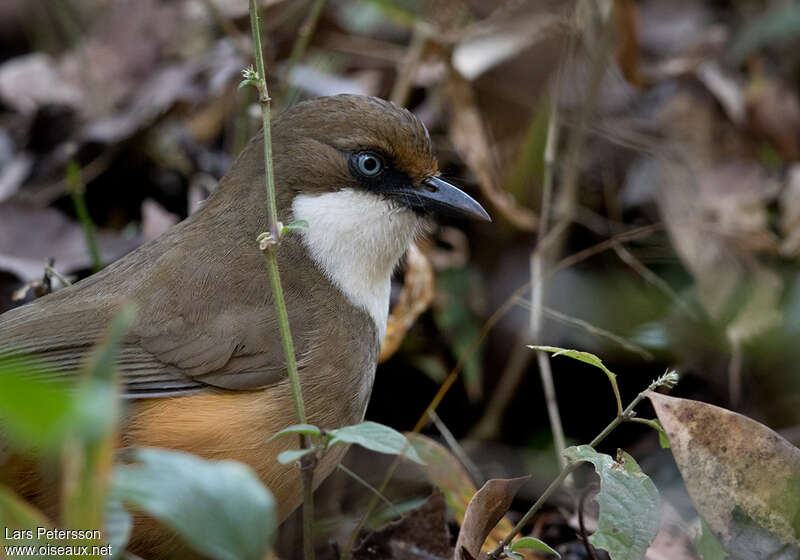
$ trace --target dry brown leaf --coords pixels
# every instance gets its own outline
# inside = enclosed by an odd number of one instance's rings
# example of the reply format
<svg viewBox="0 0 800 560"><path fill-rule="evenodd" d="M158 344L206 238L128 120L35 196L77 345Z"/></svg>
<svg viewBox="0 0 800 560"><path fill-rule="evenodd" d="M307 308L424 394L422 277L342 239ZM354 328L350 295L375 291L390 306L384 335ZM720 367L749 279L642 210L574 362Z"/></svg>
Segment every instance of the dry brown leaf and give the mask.
<svg viewBox="0 0 800 560"><path fill-rule="evenodd" d="M387 328L381 347L379 358L381 363L389 359L398 349L408 331L416 320L430 305L434 296L434 279L432 267L427 258L413 242L409 247L406 254L406 270L403 287L398 302L391 311L387 321Z"/></svg>
<svg viewBox="0 0 800 560"><path fill-rule="evenodd" d="M78 107L82 99L82 94L76 86L65 79L55 60L46 54L34 53L12 59L0 65L0 100L10 108L22 114L31 115L42 105L65 105L73 108Z"/></svg>
<svg viewBox="0 0 800 560"><path fill-rule="evenodd" d="M537 10L529 13L515 14L502 18L479 22L466 30L463 37L453 49L452 64L459 74L468 80L473 80L498 65L515 57L538 42L548 39L564 30L566 26L565 19L559 14L542 10Z"/></svg>
<svg viewBox="0 0 800 560"><path fill-rule="evenodd" d="M425 463L423 469L429 481L442 492L451 511L460 526L463 522L468 503L477 490L470 477L457 458L445 447L429 437L419 434L407 432L406 435L414 448Z"/></svg>
<svg viewBox="0 0 800 560"><path fill-rule="evenodd" d="M615 0L613 10L617 34L616 51L615 55L617 63L622 73L629 82L639 88L644 84L639 67L640 52L637 28L637 7L634 0Z"/></svg>
<svg viewBox="0 0 800 560"><path fill-rule="evenodd" d="M530 478L529 476L511 479L492 479L486 482L480 490L473 496L468 505L455 548L455 560L466 560L470 558L478 558L484 543L492 530L503 517L507 511L517 492Z"/></svg>
<svg viewBox="0 0 800 560"><path fill-rule="evenodd" d="M743 125L746 115L745 96L742 85L735 73L722 67L716 60L704 60L696 68L695 75L717 99L733 123L737 125Z"/></svg>
<svg viewBox="0 0 800 560"><path fill-rule="evenodd" d="M450 110L449 137L456 150L478 180L482 192L503 215L516 227L525 231L534 231L539 220L533 211L518 204L511 194L502 189L492 158L492 152L487 133L470 84L451 67L444 89Z"/></svg>
<svg viewBox="0 0 800 560"><path fill-rule="evenodd" d="M55 267L64 274L91 267L91 261L82 228L77 222L72 222L63 213L51 208L42 209L19 203L7 201L0 204L0 269L13 273L25 282L42 277L44 266L50 258L55 258ZM97 239L101 254L101 260L105 263L111 262L139 245L144 240L139 236L125 237L113 231L97 231Z"/></svg>
<svg viewBox="0 0 800 560"><path fill-rule="evenodd" d="M142 223L141 227L143 237L147 240L155 239L165 232L171 227L179 222L179 216L168 211L160 204L154 200L150 198L144 200L141 206Z"/></svg>
<svg viewBox="0 0 800 560"><path fill-rule="evenodd" d="M0 166L0 202L5 201L17 192L29 175L35 161L34 157L30 153L22 152L15 156L9 161Z"/></svg>
<svg viewBox="0 0 800 560"><path fill-rule="evenodd" d="M406 435L419 455L425 462L424 471L430 482L442 492L449 508L459 525L463 525L468 505L475 494L477 490L468 473L456 457L445 447L427 436L408 432ZM495 548L499 543L513 529L513 524L507 518L501 518L484 542L483 551L487 552ZM532 552L521 550L522 554L533 557Z"/></svg>
<svg viewBox="0 0 800 560"><path fill-rule="evenodd" d="M677 253L695 279L701 303L709 315L716 320L726 315L732 305L738 305L734 298L739 287L746 285L752 280L747 263L753 261L753 252L778 253L779 241L771 230L768 207L775 201L780 185L759 164L751 160L729 160L710 135L724 129L701 105L691 108L688 99L674 101L668 113L675 138L682 140L682 158L658 158L658 200L660 212ZM715 164L721 160L728 163Z"/></svg>
<svg viewBox="0 0 800 560"><path fill-rule="evenodd" d="M669 439L672 452L694 505L726 548L742 560L761 560L765 558L798 558L800 554L800 450L765 426L749 418L722 408L696 401L671 397L651 392L649 397Z"/></svg>

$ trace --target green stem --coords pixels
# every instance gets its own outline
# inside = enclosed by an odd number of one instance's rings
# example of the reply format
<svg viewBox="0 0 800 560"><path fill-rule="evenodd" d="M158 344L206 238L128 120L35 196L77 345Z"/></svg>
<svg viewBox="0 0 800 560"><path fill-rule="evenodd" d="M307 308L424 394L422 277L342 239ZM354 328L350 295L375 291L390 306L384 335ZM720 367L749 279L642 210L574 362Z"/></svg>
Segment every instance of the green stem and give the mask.
<svg viewBox="0 0 800 560"><path fill-rule="evenodd" d="M286 364L294 405L299 423L306 424L307 420L290 326L279 273L276 251L280 238L280 227L278 222L272 154L270 118L271 101L267 85L261 42L257 0L250 0L249 5L252 39L258 75L257 84L262 120L268 219L268 235L259 242L266 261ZM300 471L303 487L303 537L304 559L314 560L313 531L314 508L313 497L313 465ZM301 436L301 447L308 448L310 443L307 438Z"/></svg>
<svg viewBox="0 0 800 560"><path fill-rule="evenodd" d="M633 423L638 423L646 425L650 427L659 432L660 432L664 429L660 425L656 420L640 418L633 417L626 420Z"/></svg>
<svg viewBox="0 0 800 560"><path fill-rule="evenodd" d="M278 324L283 348L286 360L287 370L292 392L292 396L299 424L306 424L307 420L301 386L296 361L294 347L281 283L275 251L269 247L263 251L268 270L275 307L278 317ZM302 446L307 449L307 444Z"/></svg>
<svg viewBox="0 0 800 560"><path fill-rule="evenodd" d="M249 4L253 47L256 61L256 68L258 76L257 82L257 88L259 96L259 103L261 108L265 165L268 212L268 226L272 241L271 245L275 245L278 240L278 227L277 206L275 193L271 138L270 116L271 108L271 99L268 91L261 42L258 9L256 0L250 0Z"/></svg>
<svg viewBox="0 0 800 560"><path fill-rule="evenodd" d="M302 509L303 531L303 548L305 560L314 560L315 553L314 549L313 528L314 519L313 480L314 468L315 462L307 468L301 468L301 474L303 485L303 504ZM304 447L309 445L308 438L301 436L301 444L305 444Z"/></svg>
<svg viewBox="0 0 800 560"><path fill-rule="evenodd" d="M75 161L71 161L67 167L67 183L76 213L84 231L84 235L91 260L93 272L98 272L102 267L99 251L96 239L94 222L93 224L87 208L84 195L85 187L82 180L79 166Z"/></svg>

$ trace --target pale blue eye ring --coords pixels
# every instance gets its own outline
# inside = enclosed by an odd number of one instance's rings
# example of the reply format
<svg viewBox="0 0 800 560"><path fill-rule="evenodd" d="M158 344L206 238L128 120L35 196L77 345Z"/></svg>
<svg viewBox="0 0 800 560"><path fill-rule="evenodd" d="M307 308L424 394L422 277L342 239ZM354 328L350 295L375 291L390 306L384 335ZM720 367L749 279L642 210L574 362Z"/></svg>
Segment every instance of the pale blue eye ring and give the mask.
<svg viewBox="0 0 800 560"><path fill-rule="evenodd" d="M380 156L372 152L362 152L356 155L356 167L359 173L367 177L374 177L381 173L384 167L384 164Z"/></svg>

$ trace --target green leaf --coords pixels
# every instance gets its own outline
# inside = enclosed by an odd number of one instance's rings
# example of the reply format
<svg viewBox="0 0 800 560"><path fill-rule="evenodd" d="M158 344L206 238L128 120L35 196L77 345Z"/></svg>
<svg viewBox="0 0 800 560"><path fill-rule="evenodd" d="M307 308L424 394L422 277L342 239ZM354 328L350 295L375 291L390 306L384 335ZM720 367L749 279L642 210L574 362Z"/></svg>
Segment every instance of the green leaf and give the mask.
<svg viewBox="0 0 800 560"><path fill-rule="evenodd" d="M276 535L277 520L275 503L271 494L248 466L232 461L209 461L186 453L162 449L141 448L133 451L134 464L118 466L113 478L113 496L127 504L150 515L178 533L192 549L200 553L221 560L262 560Z"/></svg>
<svg viewBox="0 0 800 560"><path fill-rule="evenodd" d="M87 367L90 378L111 381L116 371L116 361L124 336L132 325L138 311L135 304L130 303L123 306L115 316L102 343L95 348L88 361Z"/></svg>
<svg viewBox="0 0 800 560"><path fill-rule="evenodd" d="M43 513L32 506L4 485L0 484L0 535L9 535L14 537L13 541L9 538L0 539L0 542L22 546L32 546L37 547L45 543L36 538L36 528L41 527L51 528L52 524Z"/></svg>
<svg viewBox="0 0 800 560"><path fill-rule="evenodd" d="M26 357L15 356L0 359L0 424L3 433L15 447L48 451L53 451L69 431L73 421L75 410L74 395L68 384L41 381L37 378L48 373L49 369L41 363Z"/></svg>
<svg viewBox="0 0 800 560"><path fill-rule="evenodd" d="M331 430L328 432L331 439L327 445L330 447L340 442L356 444L371 450L382 453L398 455L402 455L411 460L420 464L425 464L403 434L387 426L373 422L367 421L359 424Z"/></svg>
<svg viewBox="0 0 800 560"><path fill-rule="evenodd" d="M556 556L559 558L561 557L559 553L541 540L533 537L523 537L511 543L507 548L513 552L522 549L530 549L543 551Z"/></svg>
<svg viewBox="0 0 800 560"><path fill-rule="evenodd" d="M308 424L297 424L288 427L276 433L271 438L270 436L269 441L288 435L296 434L299 435L307 435L321 437L322 433L319 427Z"/></svg>
<svg viewBox="0 0 800 560"><path fill-rule="evenodd" d="M704 519L701 518L701 529L695 542L695 547L701 560L726 560L729 556L718 539L711 530Z"/></svg>
<svg viewBox="0 0 800 560"><path fill-rule="evenodd" d="M661 448L666 449L670 448L670 443L667 435L658 419L656 419L652 421L653 423L653 427L657 430L659 439L659 443Z"/></svg>
<svg viewBox="0 0 800 560"><path fill-rule="evenodd" d="M667 435L658 419L647 419L633 418L638 423L645 424L649 426L655 430L658 434L660 447L666 449L670 448L670 443Z"/></svg>
<svg viewBox="0 0 800 560"><path fill-rule="evenodd" d="M45 515L24 500L4 485L0 484L0 526L12 529L26 529L40 526L47 527L51 525Z"/></svg>
<svg viewBox="0 0 800 560"><path fill-rule="evenodd" d="M614 373L609 370L603 363L599 357L591 353L570 349L566 349L557 347L547 346L530 345L529 348L542 351L553 353L553 357L555 357L563 355L594 366L605 372L608 377L616 377Z"/></svg>
<svg viewBox="0 0 800 560"><path fill-rule="evenodd" d="M304 456L313 451L313 449L293 449L289 450L286 450L280 453L277 458L281 464L290 464L301 459Z"/></svg>
<svg viewBox="0 0 800 560"><path fill-rule="evenodd" d="M130 303L122 307L113 319L102 341L91 350L75 395L76 410L74 427L63 448L64 463L76 466L65 470L63 485L61 518L64 525L72 527L98 527L102 525L104 508L106 504L116 438L116 427L119 414L118 376L117 359L123 339L135 318L137 309ZM101 544L96 541L86 541L81 544Z"/></svg>
<svg viewBox="0 0 800 560"><path fill-rule="evenodd" d="M117 420L115 387L111 382L115 369L115 362L123 336L133 321L136 309L125 306L114 320L105 341L93 350L80 383L44 381L52 372L46 363L30 357L15 355L0 358L0 425L4 434L14 446L52 452L71 434L83 439L93 439L104 433Z"/></svg>
<svg viewBox="0 0 800 560"><path fill-rule="evenodd" d="M287 233L294 230L304 229L308 229L309 225L308 220L297 220L293 222L283 226L280 231L280 236L282 237Z"/></svg>
<svg viewBox="0 0 800 560"><path fill-rule="evenodd" d="M616 379L616 375L604 365L600 358L593 354L571 349L566 349L557 347L529 345L529 348L541 351L552 352L554 357L563 355L594 366L602 370L606 375L612 387L618 407L618 414L622 414L622 406Z"/></svg>
<svg viewBox="0 0 800 560"><path fill-rule="evenodd" d="M107 501L105 511L103 526L103 537L105 542L110 545L112 551L124 551L130 539L133 524L132 515L125 509L120 501L112 498ZM122 554L113 553L113 557L122 557Z"/></svg>
<svg viewBox="0 0 800 560"><path fill-rule="evenodd" d="M240 81L237 87L237 89L241 89L244 87L248 86L252 86L256 87L258 83L259 82L255 79L250 78L248 79L244 79Z"/></svg>
<svg viewBox="0 0 800 560"><path fill-rule="evenodd" d="M598 530L588 539L593 546L607 550L612 560L641 560L658 532L660 521L660 497L655 485L641 470L633 458L621 450L619 461L615 461L611 456L599 453L587 445L566 448L564 455L571 461L587 461L593 464L600 478L601 487L596 499L599 505Z"/></svg>

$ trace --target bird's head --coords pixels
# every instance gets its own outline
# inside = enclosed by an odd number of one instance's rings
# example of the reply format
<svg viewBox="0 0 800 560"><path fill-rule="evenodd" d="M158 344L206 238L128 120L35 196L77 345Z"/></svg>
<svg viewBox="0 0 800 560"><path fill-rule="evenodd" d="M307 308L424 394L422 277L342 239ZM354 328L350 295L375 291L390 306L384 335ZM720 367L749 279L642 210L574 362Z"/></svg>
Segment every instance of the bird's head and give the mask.
<svg viewBox="0 0 800 560"><path fill-rule="evenodd" d="M300 231L304 246L328 278L344 292L353 303L370 312L381 334L385 326L391 273L413 238L439 215L452 215L488 221L489 215L474 199L440 177L428 132L420 120L410 112L390 102L371 97L352 95L340 95L313 99L296 105L273 120L271 125L275 179L279 218L284 221L303 220L309 225ZM229 174L228 183L263 198L263 143L259 138L249 145Z"/></svg>
<svg viewBox="0 0 800 560"><path fill-rule="evenodd" d="M414 114L390 102L372 97L353 95L339 95L314 99L297 105L280 116L273 122L273 135L276 146L276 175L279 183L294 194L310 196L343 193L342 200L350 195L366 195L381 201L396 210L407 210L419 216L452 215L488 221L490 217L477 202L461 190L440 178L427 129Z"/></svg>

